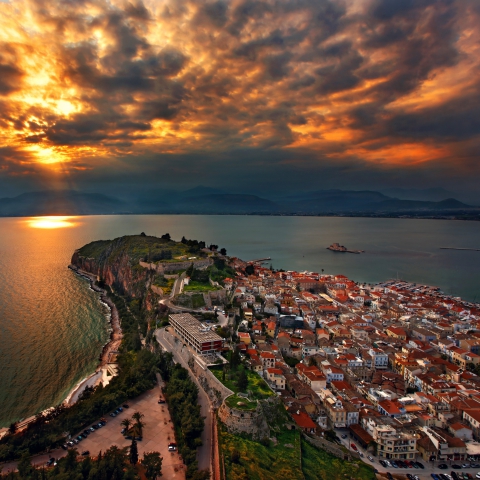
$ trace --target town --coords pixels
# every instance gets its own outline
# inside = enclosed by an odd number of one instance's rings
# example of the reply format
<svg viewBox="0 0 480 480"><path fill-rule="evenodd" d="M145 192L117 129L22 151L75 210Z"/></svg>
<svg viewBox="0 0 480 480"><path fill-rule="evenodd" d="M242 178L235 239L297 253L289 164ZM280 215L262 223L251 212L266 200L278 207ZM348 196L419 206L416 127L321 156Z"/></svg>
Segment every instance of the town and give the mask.
<svg viewBox="0 0 480 480"><path fill-rule="evenodd" d="M223 282L229 304L211 308L226 321L210 328L187 313L171 314L170 321L176 335L188 343L207 364L213 365L216 358L228 358L228 350L237 350L250 370L259 374L277 395L301 431L313 437L339 444L380 471L396 468L416 468L419 473L450 469L479 469L480 447L480 374L480 306L442 294L438 288L395 280L375 285L359 284L343 276L312 272L276 271L257 262L246 262L232 257L229 262L237 274ZM458 473L448 478L473 478L469 473Z"/></svg>

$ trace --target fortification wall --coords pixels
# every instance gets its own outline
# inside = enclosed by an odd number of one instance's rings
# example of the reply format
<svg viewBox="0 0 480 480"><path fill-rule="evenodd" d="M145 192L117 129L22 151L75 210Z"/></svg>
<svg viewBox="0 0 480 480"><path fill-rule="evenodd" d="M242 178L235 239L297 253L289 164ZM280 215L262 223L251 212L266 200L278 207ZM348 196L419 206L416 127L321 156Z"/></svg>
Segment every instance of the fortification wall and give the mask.
<svg viewBox="0 0 480 480"><path fill-rule="evenodd" d="M270 430L266 421L263 415L263 410L259 404L255 410L249 411L228 407L224 401L218 411L218 417L226 426L229 431L234 434L243 433L250 435L255 439L261 439L270 436Z"/></svg>
<svg viewBox="0 0 480 480"><path fill-rule="evenodd" d="M164 263L161 262L157 264L140 261L139 264L143 267L152 270L156 271L157 273L164 274L166 271L171 272L181 270L185 270L189 268L193 262L194 268L199 269L207 267L213 264L213 261L210 257L205 259L193 260L180 262Z"/></svg>

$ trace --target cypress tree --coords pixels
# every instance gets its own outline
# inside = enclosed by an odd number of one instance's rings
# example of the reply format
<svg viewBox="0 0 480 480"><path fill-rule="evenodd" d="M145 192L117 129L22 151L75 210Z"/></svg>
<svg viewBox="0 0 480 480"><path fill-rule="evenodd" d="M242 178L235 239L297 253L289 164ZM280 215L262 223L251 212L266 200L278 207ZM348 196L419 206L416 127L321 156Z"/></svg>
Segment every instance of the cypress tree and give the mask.
<svg viewBox="0 0 480 480"><path fill-rule="evenodd" d="M135 466L138 461L138 452L137 443L135 439L133 437L130 449L130 454L129 459L130 457L130 463Z"/></svg>

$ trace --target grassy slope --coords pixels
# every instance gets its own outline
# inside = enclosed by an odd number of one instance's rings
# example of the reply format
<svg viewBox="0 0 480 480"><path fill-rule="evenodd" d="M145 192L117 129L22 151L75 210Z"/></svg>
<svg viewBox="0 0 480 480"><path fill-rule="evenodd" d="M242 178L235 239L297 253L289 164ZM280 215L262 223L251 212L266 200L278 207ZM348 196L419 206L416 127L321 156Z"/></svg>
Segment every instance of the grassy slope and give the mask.
<svg viewBox="0 0 480 480"><path fill-rule="evenodd" d="M352 478L356 480L371 480L375 479L373 469L361 461L355 462L348 462L341 460L325 451L317 449L305 440L302 440L301 444L302 460L302 469L306 480L343 480Z"/></svg>
<svg viewBox="0 0 480 480"><path fill-rule="evenodd" d="M154 255L164 251L171 251L172 255L172 260L161 260L161 262L179 262L173 258L177 256L187 255L189 247L179 242L169 241L160 238L148 236L135 235L131 236L126 236L113 240L103 240L91 242L80 249L80 255L89 258L99 259L108 247L113 247L112 253L108 257L114 258L123 253L127 253L132 260L132 263L136 263L142 258L147 258L148 255Z"/></svg>
<svg viewBox="0 0 480 480"><path fill-rule="evenodd" d="M247 390L250 400L259 400L268 398L274 394L263 379L256 373L250 370L246 370L248 381L248 386ZM229 379L229 374L227 374L224 382L222 378L222 369L216 368L212 368L211 370L218 380L235 393L239 393L239 391L235 379Z"/></svg>
<svg viewBox="0 0 480 480"><path fill-rule="evenodd" d="M227 480L304 480L301 469L300 456L300 432L285 430L276 435L277 445L272 442L267 446L255 441L229 433L220 424L219 433L220 447L224 457ZM238 462L232 462L232 453L236 450L240 455Z"/></svg>

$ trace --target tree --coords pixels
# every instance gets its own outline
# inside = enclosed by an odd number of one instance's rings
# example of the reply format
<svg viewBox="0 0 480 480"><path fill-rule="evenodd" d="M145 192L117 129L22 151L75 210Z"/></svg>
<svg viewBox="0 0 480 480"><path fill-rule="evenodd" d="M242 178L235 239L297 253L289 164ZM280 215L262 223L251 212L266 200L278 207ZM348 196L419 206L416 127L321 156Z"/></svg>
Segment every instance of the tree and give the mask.
<svg viewBox="0 0 480 480"><path fill-rule="evenodd" d="M245 268L245 273L248 275L254 275L255 271L255 269L254 265L250 264Z"/></svg>
<svg viewBox="0 0 480 480"><path fill-rule="evenodd" d="M132 421L130 419L126 418L121 422L121 425L125 427L127 433L127 435L129 431L132 424Z"/></svg>
<svg viewBox="0 0 480 480"><path fill-rule="evenodd" d="M11 424L10 425L8 428L8 433L13 435L14 434L16 433L17 429L17 423L15 422Z"/></svg>
<svg viewBox="0 0 480 480"><path fill-rule="evenodd" d="M245 392L248 386L248 378L246 374L244 369L241 370L237 381L237 386L241 392Z"/></svg>
<svg viewBox="0 0 480 480"><path fill-rule="evenodd" d="M220 255L226 256L227 254L227 250L225 248L221 248L220 253L222 254Z"/></svg>
<svg viewBox="0 0 480 480"><path fill-rule="evenodd" d="M235 348L230 354L230 366L232 370L235 370L238 365L240 365L241 361L240 352L238 348Z"/></svg>
<svg viewBox="0 0 480 480"><path fill-rule="evenodd" d="M69 449L67 453L67 455L65 459L65 470L67 471L71 471L75 470L77 462L77 457L78 453L76 449L75 448L73 449Z"/></svg>
<svg viewBox="0 0 480 480"><path fill-rule="evenodd" d="M134 437L132 440L132 442L130 448L129 458L130 462L132 465L136 465L138 461L138 452L137 443Z"/></svg>
<svg viewBox="0 0 480 480"><path fill-rule="evenodd" d="M237 449L233 449L232 453L231 451L230 459L232 463L236 463L239 464L240 462L241 455L239 451Z"/></svg>
<svg viewBox="0 0 480 480"><path fill-rule="evenodd" d="M31 474L33 470L29 454L30 453L26 452L22 454L20 461L19 461L17 466L20 477L21 478L28 478Z"/></svg>
<svg viewBox="0 0 480 480"><path fill-rule="evenodd" d="M163 239L169 241L171 240L171 237L169 233L167 233L163 235L162 234L161 239Z"/></svg>
<svg viewBox="0 0 480 480"><path fill-rule="evenodd" d="M141 436L143 427L145 427L145 423L141 421L144 416L145 415L139 412L135 412L132 416L132 418L135 422L133 426L135 431L138 436Z"/></svg>
<svg viewBox="0 0 480 480"><path fill-rule="evenodd" d="M158 452L151 452L149 453L145 453L143 458L141 462L145 469L145 474L148 479L156 480L157 477L162 475L161 471L162 469L162 463L163 459Z"/></svg>

